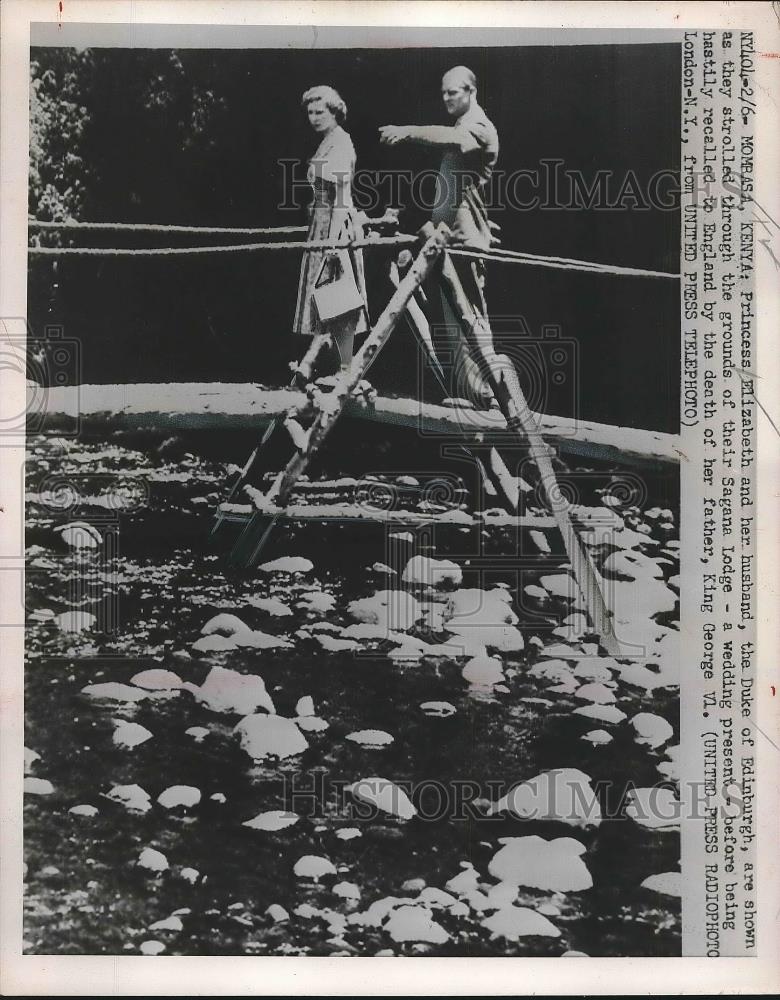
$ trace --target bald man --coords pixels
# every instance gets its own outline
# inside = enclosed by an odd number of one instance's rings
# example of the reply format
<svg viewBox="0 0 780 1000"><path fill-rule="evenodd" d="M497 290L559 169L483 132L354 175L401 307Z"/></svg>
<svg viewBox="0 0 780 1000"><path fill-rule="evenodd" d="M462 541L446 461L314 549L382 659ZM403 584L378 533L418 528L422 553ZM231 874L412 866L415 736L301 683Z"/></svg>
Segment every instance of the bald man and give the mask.
<svg viewBox="0 0 780 1000"><path fill-rule="evenodd" d="M432 215L433 224L445 222L452 230L455 241L486 250L491 246L491 229L481 191L491 177L498 156L499 144L497 130L477 101L477 83L473 72L465 66L457 66L445 73L441 86L442 100L452 124L421 126L387 126L380 128L380 139L385 144L416 143L441 149L442 155L437 182L436 200ZM439 346L450 353L453 376L451 390L454 395L467 395L477 405L488 405L490 394L468 355L459 323L442 292L428 296L434 308L432 327L442 327L443 336L437 338ZM454 264L470 302L477 314L488 318L484 292L485 278L484 261L471 258L455 257ZM492 345L486 345L488 353L492 354Z"/></svg>

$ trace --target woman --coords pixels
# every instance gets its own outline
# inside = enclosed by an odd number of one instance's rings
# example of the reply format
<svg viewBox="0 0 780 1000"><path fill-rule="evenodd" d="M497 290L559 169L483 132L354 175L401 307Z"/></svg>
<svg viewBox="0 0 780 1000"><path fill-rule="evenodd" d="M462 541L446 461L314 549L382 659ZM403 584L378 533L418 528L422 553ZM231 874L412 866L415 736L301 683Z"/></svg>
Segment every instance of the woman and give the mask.
<svg viewBox="0 0 780 1000"><path fill-rule="evenodd" d="M310 161L307 177L313 189L312 213L307 239L314 241L328 240L336 242L353 241L362 237L362 228L352 201L352 183L356 160L355 150L349 135L341 126L346 117L346 104L335 90L328 86L316 86L304 92L301 103L315 132L322 138L320 144ZM329 333L339 353L342 371L348 367L352 359L354 335L368 331L364 271L361 251L316 249L305 253L301 269L293 332L306 335ZM349 311L323 319L318 312L316 290L342 277L343 271L346 279L340 289L351 289L354 294L344 293L344 305L354 306ZM337 294L335 308L339 309ZM328 313L334 312L332 303Z"/></svg>

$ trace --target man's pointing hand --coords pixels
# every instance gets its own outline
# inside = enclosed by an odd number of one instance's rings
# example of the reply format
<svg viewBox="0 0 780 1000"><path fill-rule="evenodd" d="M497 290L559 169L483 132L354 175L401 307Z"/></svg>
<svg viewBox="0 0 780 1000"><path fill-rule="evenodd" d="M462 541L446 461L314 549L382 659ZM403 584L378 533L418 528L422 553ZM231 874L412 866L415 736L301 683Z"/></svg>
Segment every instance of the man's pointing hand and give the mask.
<svg viewBox="0 0 780 1000"><path fill-rule="evenodd" d="M381 142L388 145L394 145L402 141L407 138L407 131L404 127L396 126L384 126L379 129L380 137Z"/></svg>

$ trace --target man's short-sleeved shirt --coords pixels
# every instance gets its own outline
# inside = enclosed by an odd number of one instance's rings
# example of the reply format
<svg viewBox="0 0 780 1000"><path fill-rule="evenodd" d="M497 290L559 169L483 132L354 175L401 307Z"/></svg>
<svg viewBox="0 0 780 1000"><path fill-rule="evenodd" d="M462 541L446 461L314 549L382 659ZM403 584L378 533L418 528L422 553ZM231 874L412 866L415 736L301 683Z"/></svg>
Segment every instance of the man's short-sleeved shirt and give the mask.
<svg viewBox="0 0 780 1000"><path fill-rule="evenodd" d="M462 134L461 148L449 148L442 157L437 184L436 199L432 216L433 223L445 222L466 242L489 246L489 234L486 212L475 210L482 202L480 190L490 178L498 158L499 142L496 128L479 105L474 101L470 108L459 118L454 127ZM475 218L483 213L485 219Z"/></svg>

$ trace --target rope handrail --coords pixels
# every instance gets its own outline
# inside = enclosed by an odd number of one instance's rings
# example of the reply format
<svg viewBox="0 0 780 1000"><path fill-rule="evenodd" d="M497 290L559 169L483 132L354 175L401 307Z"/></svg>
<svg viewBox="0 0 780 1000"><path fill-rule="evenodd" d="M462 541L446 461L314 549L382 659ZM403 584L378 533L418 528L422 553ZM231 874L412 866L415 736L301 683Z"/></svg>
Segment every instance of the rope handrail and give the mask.
<svg viewBox="0 0 780 1000"><path fill-rule="evenodd" d="M327 240L268 242L250 243L233 245L173 248L144 248L48 247L28 246L28 253L35 255L137 256L162 256L262 250L273 249L301 250L308 252L324 249L359 249L375 246L399 246L417 243L419 237L408 235L400 235L395 237L383 237L353 241L339 241Z"/></svg>
<svg viewBox="0 0 780 1000"><path fill-rule="evenodd" d="M417 237L400 234L393 237L380 237L349 242L328 240L300 241L274 241L218 246L163 248L44 247L30 246L27 251L33 255L139 256L164 256L264 250L280 248L312 252L323 249L360 248L379 245L408 245L417 241ZM679 279L680 275L676 273L593 262L576 259L526 253L502 248L486 249L465 245L448 247L449 254L507 263L516 263L562 270L575 270L592 273L656 278ZM157 232L243 234L281 234L307 232L307 226L277 227L204 227L139 223L117 223L37 220L30 218L28 228L144 231Z"/></svg>
<svg viewBox="0 0 780 1000"><path fill-rule="evenodd" d="M592 273L675 279L680 280L680 273L667 272L565 258L530 254L506 249L487 250L474 247L464 246L462 247L448 247L447 252L454 255L482 258L498 262L513 263L522 263L527 265L566 270L577 270Z"/></svg>
<svg viewBox="0 0 780 1000"><path fill-rule="evenodd" d="M71 229L162 232L185 233L253 235L265 235L307 232L308 226L252 227L213 227L139 223L87 222L71 220L64 221L42 220L28 217L28 228L37 229Z"/></svg>

